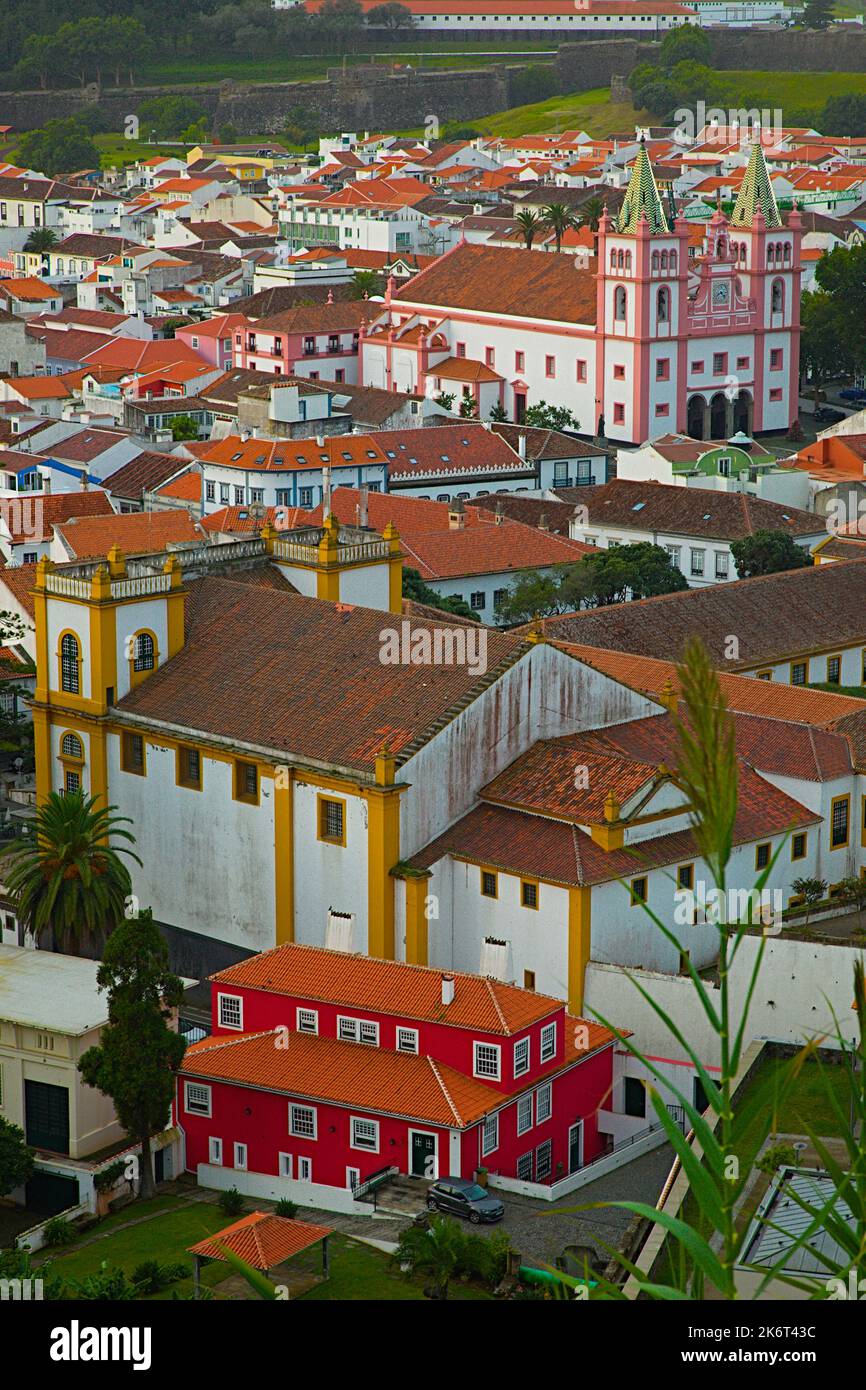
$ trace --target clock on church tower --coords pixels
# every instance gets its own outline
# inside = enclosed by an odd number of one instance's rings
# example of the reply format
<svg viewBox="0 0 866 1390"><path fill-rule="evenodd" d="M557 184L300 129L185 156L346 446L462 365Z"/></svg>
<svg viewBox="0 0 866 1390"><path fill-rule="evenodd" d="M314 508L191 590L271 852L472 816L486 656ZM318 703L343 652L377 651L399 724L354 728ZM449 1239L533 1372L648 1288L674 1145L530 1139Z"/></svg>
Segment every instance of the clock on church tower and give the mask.
<svg viewBox="0 0 866 1390"><path fill-rule="evenodd" d="M719 280L714 283L712 289L712 304L713 308L728 308L731 300L731 290L730 281L726 280Z"/></svg>

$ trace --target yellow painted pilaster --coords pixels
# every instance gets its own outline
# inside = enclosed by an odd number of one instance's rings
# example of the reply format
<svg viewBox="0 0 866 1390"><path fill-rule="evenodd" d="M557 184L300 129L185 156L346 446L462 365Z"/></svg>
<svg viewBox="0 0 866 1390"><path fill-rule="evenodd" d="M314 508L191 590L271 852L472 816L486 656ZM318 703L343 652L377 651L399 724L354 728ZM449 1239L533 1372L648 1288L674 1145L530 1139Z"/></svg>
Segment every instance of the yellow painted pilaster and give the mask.
<svg viewBox="0 0 866 1390"><path fill-rule="evenodd" d="M92 603L89 610L90 632L91 685L90 699L93 711L102 715L107 709L107 692L109 688L113 689L117 698L117 609L110 601L110 583L107 570L101 565L97 570L92 581Z"/></svg>
<svg viewBox="0 0 866 1390"><path fill-rule="evenodd" d="M316 594L317 598L336 603L340 601L340 569L319 569L317 571L317 589Z"/></svg>
<svg viewBox="0 0 866 1390"><path fill-rule="evenodd" d="M38 562L36 569L36 586L34 594L36 659L37 675L34 696L37 701L48 701L51 681L51 670L48 635L47 606L47 595L45 589L45 578L54 568L53 563L46 557Z"/></svg>
<svg viewBox="0 0 866 1390"><path fill-rule="evenodd" d="M275 852L275 934L276 946L294 941L294 859L293 770L286 767L277 767L274 771L274 830Z"/></svg>
<svg viewBox="0 0 866 1390"><path fill-rule="evenodd" d="M181 587L182 574L176 557L172 555L167 558L163 572L171 574L171 588L166 600L168 648L165 659L169 660L182 649L185 639L185 617L184 612L185 594Z"/></svg>
<svg viewBox="0 0 866 1390"><path fill-rule="evenodd" d="M568 1007L571 1014L582 1015L584 1004L585 973L591 950L591 889L587 887L569 887L568 950Z"/></svg>
<svg viewBox="0 0 866 1390"><path fill-rule="evenodd" d="M44 803L52 789L51 772L50 725L48 710L40 708L33 708L34 752L36 767L37 805Z"/></svg>
<svg viewBox="0 0 866 1390"><path fill-rule="evenodd" d="M399 788L395 787L370 788L367 793L368 823L367 830L368 852L368 955L393 960L395 953L395 938L394 881L389 872L399 862L400 816Z"/></svg>
<svg viewBox="0 0 866 1390"><path fill-rule="evenodd" d="M383 532L383 539L388 542L390 554L388 562L389 568L389 611L396 613L402 612L402 594L403 554L400 548L399 536L393 522L389 522Z"/></svg>
<svg viewBox="0 0 866 1390"><path fill-rule="evenodd" d="M411 964L428 966L428 923L426 913L427 890L430 876L426 875L408 877L402 880L405 892L406 928L406 961Z"/></svg>
<svg viewBox="0 0 866 1390"><path fill-rule="evenodd" d="M91 727L89 731L89 745L90 753L89 766L86 773L85 787L90 796L101 799L104 805L109 805L107 757L107 741L108 733L103 723Z"/></svg>

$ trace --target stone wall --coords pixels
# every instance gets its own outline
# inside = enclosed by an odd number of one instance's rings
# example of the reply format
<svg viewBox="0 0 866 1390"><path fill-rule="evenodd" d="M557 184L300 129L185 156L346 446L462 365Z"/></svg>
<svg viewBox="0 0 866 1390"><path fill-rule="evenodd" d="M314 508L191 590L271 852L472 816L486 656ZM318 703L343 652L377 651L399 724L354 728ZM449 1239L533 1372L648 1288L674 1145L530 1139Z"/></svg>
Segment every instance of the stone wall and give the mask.
<svg viewBox="0 0 866 1390"><path fill-rule="evenodd" d="M0 93L0 107L5 121L21 131L42 125L49 118L73 115L87 105L97 101L117 130L145 99L168 94L193 96L217 125L231 122L240 134L274 132L282 129L287 111L300 104L314 113L324 130L422 127L428 114L446 120L469 121L507 109L513 101L517 79L540 59L474 69L393 71L387 64L332 70L325 81L268 85L227 81L209 86L44 92L40 91ZM716 68L846 72L866 72L866 33L807 33L792 31L741 31L712 32L713 64ZM600 39L590 37L560 46L552 67L560 93L577 92L610 85L612 77L627 75L637 63L657 60L659 43L630 38Z"/></svg>

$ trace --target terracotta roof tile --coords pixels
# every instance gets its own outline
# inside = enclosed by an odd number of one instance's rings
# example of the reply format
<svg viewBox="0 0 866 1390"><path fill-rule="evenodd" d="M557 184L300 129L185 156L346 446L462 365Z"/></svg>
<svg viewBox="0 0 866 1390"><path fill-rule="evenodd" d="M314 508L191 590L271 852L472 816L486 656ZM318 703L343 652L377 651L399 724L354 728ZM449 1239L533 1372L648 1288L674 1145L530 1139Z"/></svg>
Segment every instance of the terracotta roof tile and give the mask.
<svg viewBox="0 0 866 1390"><path fill-rule="evenodd" d="M594 326L596 322L596 262L591 260L586 268L576 268L572 257L563 254L494 248L462 243L415 277L395 294L395 301L401 309L405 304L479 310L486 313L524 318L528 311L535 318Z"/></svg>
<svg viewBox="0 0 866 1390"><path fill-rule="evenodd" d="M140 554L162 551L170 543L195 541L203 537L202 531L186 510L179 509L154 512L134 512L68 520L56 527L73 558L80 559L105 556L115 543L126 554Z"/></svg>
<svg viewBox="0 0 866 1390"><path fill-rule="evenodd" d="M295 997L332 1003L507 1036L517 1033L561 1008L560 1000L482 976L452 972L455 982L453 1002L442 1004L442 970L292 943L249 957L210 977L214 983L260 989Z"/></svg>
<svg viewBox="0 0 866 1390"><path fill-rule="evenodd" d="M224 1249L228 1249L255 1269L266 1271L282 1263L331 1234L333 1228L278 1216L274 1213L253 1212L188 1249L188 1253L216 1260L225 1260Z"/></svg>
<svg viewBox="0 0 866 1390"><path fill-rule="evenodd" d="M802 653L813 653L817 641L825 651L860 643L866 645L866 561L860 560L808 567L544 619L544 634L555 640L647 656L680 659L687 637L699 634L718 666L734 670L791 659ZM739 658L728 658L728 643L732 632L739 638Z"/></svg>
<svg viewBox="0 0 866 1390"><path fill-rule="evenodd" d="M815 513L744 494L692 487L677 487L662 483L615 478L603 485L560 490L565 499L587 508L589 524L665 532L674 535L704 537L713 539L738 540L760 529L784 531L794 536L818 536L826 533L826 522Z"/></svg>
<svg viewBox="0 0 866 1390"><path fill-rule="evenodd" d="M182 650L121 702L120 708L143 718L208 732L300 759L371 772L384 741L396 755L422 737L493 680L500 665L516 659L524 648L512 634L487 631L487 675L481 676L467 664L433 664L426 668L421 682L414 666L382 664L382 628L395 625L394 615L360 607L349 607L216 577L191 582L189 589L201 586L197 601L206 600L207 620L198 621ZM444 625L410 622L410 633L427 630L432 638ZM212 661L215 649L221 652L219 664Z"/></svg>

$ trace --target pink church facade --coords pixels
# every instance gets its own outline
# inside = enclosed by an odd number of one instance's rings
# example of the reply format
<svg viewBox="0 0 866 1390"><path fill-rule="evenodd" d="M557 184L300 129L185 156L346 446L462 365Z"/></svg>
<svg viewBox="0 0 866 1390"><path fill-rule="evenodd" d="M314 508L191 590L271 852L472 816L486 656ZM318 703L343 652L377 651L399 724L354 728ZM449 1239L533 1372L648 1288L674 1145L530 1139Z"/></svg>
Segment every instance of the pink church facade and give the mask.
<svg viewBox="0 0 866 1390"><path fill-rule="evenodd" d="M801 216L795 208L783 223L773 196L760 147L756 147L730 220L719 209L708 226L705 255L689 262L687 223L666 217L645 151L641 147L625 201L615 221L605 213L599 225L595 259L459 245L395 295L391 289L379 317L361 327L360 376L365 385L437 395L442 391L472 399L482 421L497 402L517 421L539 400L572 409L582 434L604 434L610 441L636 444L671 431L712 439L787 429L797 414L799 373Z"/></svg>

